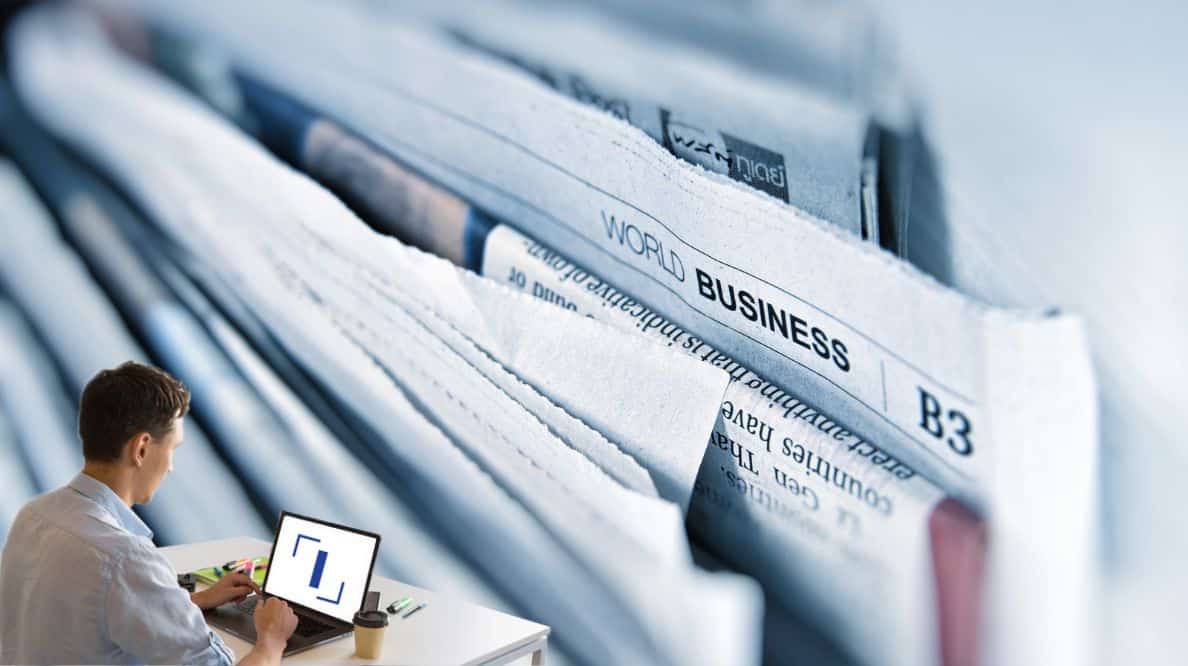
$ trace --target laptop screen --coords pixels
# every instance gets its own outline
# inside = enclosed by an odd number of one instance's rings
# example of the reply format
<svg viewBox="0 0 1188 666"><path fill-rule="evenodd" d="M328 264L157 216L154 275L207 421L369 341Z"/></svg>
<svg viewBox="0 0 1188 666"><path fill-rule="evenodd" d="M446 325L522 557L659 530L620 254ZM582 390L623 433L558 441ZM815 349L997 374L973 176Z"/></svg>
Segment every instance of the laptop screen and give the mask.
<svg viewBox="0 0 1188 666"><path fill-rule="evenodd" d="M291 514L285 512L281 518L263 589L266 593L326 614L349 623L362 605L369 583L379 541L379 536Z"/></svg>

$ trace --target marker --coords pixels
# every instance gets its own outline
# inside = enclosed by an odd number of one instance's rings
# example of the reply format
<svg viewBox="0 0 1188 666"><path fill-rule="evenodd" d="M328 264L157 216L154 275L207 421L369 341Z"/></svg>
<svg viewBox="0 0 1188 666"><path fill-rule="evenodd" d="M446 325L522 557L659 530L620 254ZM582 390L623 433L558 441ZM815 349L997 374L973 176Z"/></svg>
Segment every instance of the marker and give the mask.
<svg viewBox="0 0 1188 666"><path fill-rule="evenodd" d="M390 604L387 608L387 612L391 615L397 614L412 602L413 598L410 596L406 596Z"/></svg>
<svg viewBox="0 0 1188 666"><path fill-rule="evenodd" d="M402 616L402 619L406 619L415 613L428 605L427 602L422 602L421 604L410 610Z"/></svg>
<svg viewBox="0 0 1188 666"><path fill-rule="evenodd" d="M222 567L224 571L230 571L238 569L253 561L252 558L243 558L241 559L227 562Z"/></svg>

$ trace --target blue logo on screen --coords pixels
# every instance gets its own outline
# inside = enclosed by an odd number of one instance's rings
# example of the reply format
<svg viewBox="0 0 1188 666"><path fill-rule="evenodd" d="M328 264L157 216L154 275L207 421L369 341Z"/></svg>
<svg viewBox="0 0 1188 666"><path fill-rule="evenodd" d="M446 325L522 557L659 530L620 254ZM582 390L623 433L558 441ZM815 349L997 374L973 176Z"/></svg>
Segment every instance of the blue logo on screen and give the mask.
<svg viewBox="0 0 1188 666"><path fill-rule="evenodd" d="M319 549L316 555L309 583L310 588L320 589L325 566L328 555L328 551ZM340 582L336 597L332 598L321 596L315 597L319 600L325 601L336 605L340 603L346 581ZM320 543L320 539L315 537L303 534L299 534L294 544L292 557L296 557L298 548L303 539L307 539L312 542Z"/></svg>

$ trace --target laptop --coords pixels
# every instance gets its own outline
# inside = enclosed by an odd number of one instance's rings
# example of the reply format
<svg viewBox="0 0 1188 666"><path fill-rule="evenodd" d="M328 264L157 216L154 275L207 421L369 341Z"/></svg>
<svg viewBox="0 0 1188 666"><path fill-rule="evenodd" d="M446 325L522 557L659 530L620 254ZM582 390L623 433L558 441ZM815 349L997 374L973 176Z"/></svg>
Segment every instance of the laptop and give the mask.
<svg viewBox="0 0 1188 666"><path fill-rule="evenodd" d="M352 632L354 614L364 606L380 541L380 535L288 512L282 512L273 544L266 575L262 588L265 598L274 596L285 600L299 618L297 627L287 644L282 656L288 656L343 637ZM264 600L254 593L240 602L226 604L205 612L207 623L253 643L257 640L253 614L256 605Z"/></svg>

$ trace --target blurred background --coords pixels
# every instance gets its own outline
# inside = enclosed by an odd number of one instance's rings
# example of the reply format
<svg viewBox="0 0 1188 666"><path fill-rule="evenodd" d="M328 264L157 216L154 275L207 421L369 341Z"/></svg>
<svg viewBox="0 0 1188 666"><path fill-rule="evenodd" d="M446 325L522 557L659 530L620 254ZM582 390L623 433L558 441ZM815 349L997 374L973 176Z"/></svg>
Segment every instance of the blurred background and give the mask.
<svg viewBox="0 0 1188 666"><path fill-rule="evenodd" d="M1081 314L1089 327L1101 392L1103 553L1107 592L1101 607L1115 633L1108 643L1106 663L1170 663L1181 659L1176 631L1188 614L1188 580L1181 565L1188 550L1188 520L1177 496L1188 465L1187 441L1188 307L1188 217L1182 209L1181 178L1188 153L1188 88L1177 83L1188 71L1188 47L1182 37L1188 14L1183 3L1008 2L949 5L913 1L880 3L877 11L891 33L920 100L927 132L936 147L953 227L976 227L985 243L982 256L954 258L953 263L970 266L970 277L959 284L993 302L1057 307Z"/></svg>

